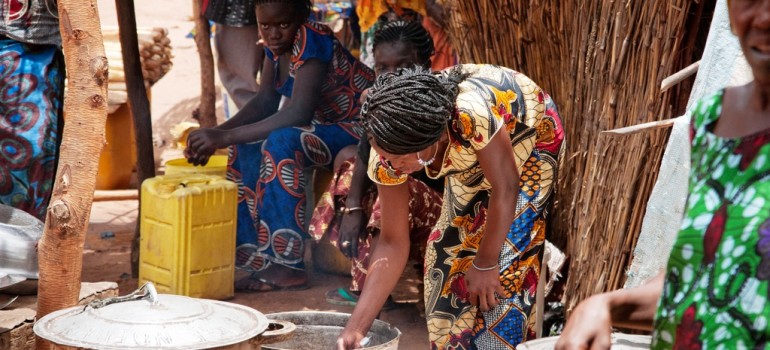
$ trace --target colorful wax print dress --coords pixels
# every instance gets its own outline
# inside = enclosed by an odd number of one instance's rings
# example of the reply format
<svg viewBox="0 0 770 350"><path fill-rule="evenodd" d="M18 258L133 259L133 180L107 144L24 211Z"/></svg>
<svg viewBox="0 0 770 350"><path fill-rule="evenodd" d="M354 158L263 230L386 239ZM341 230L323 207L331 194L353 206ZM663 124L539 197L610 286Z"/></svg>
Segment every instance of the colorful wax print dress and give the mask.
<svg viewBox="0 0 770 350"><path fill-rule="evenodd" d="M0 204L11 206L25 211L41 220L45 218L53 187L63 126L64 60L60 49L61 37L59 33L58 10L56 0L2 0L0 4L0 80Z"/></svg>
<svg viewBox="0 0 770 350"><path fill-rule="evenodd" d="M232 146L227 177L239 184L236 266L245 270L260 271L274 263L299 270L304 269L304 240L309 238L305 221L305 169L312 167L330 167L335 156L343 148L357 143L361 132L357 119L359 113L361 93L371 85L374 79L374 73L354 58L339 42L328 27L309 21L299 28L291 56L289 78L283 85L276 81L276 91L287 97L291 97L295 74L307 60L316 59L328 64L327 73L323 83L320 100L311 125L304 127L292 127L275 130L263 141ZM266 48L266 56L275 61L276 78L280 76L278 72L278 59Z"/></svg>
<svg viewBox="0 0 770 350"><path fill-rule="evenodd" d="M692 111L691 128L692 146L689 191L684 219L669 259L664 288L657 312L652 349L765 349L770 339L770 301L768 297L770 274L770 129L742 138L725 138L717 136L710 131L720 117L724 90L698 102Z"/></svg>
<svg viewBox="0 0 770 350"><path fill-rule="evenodd" d="M553 198L559 158L563 150L564 130L555 105L549 96L525 75L506 68L489 65L461 65L462 69L470 76L460 84L460 92L456 101L457 110L447 131L450 143L444 156L441 170L437 173L425 168L431 178L446 177L442 213L429 239L425 260L425 301L430 343L433 349L510 349L531 336L530 317L533 308L545 241L548 210ZM497 132L509 132L520 176L510 180L519 182L521 189L518 197L510 199L516 202L516 216L499 255L500 281L512 298L501 299L499 306L483 314L469 303L464 274L470 267L484 233L491 186L479 164L476 153L485 147ZM369 176L375 183L387 185L404 183L406 177L389 168L373 150L369 165Z"/></svg>
<svg viewBox="0 0 770 350"><path fill-rule="evenodd" d="M342 210L345 206L346 199L350 190L356 161L355 157L343 162L339 170L335 173L327 191L323 193L318 202L312 216L308 232L318 241L325 235L333 245L337 245L341 235L339 231L342 218ZM441 206L442 200L441 193L424 182L410 176L407 181L410 195L409 206L409 214L410 258L420 262L424 260L426 242L441 212ZM375 245L374 240L380 231L381 223L381 203L374 186L367 186L361 201L364 217L368 218L366 226L367 235L358 245L357 255L351 258L351 291L361 291L367 277L371 254ZM420 268L419 275L424 269ZM365 143L365 138L360 141Z"/></svg>

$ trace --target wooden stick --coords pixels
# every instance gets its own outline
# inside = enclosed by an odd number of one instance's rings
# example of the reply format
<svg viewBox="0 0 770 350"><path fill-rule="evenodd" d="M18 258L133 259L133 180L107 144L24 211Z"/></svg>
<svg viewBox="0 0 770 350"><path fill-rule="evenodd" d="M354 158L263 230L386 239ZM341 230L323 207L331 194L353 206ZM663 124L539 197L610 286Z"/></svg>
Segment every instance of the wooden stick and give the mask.
<svg viewBox="0 0 770 350"><path fill-rule="evenodd" d="M148 97L144 82L136 32L136 20L133 0L116 0L116 4L120 29L120 39L123 50L123 57L126 79L127 91L134 123L137 152L137 171L140 185L144 180L155 176L155 168L152 138L152 122ZM140 226L138 220L132 246L131 258L132 276L138 278ZM139 210L141 214L141 205Z"/></svg>
<svg viewBox="0 0 770 350"><path fill-rule="evenodd" d="M39 263L39 276L37 320L57 310L76 305L79 299L83 249L91 208L99 157L105 141L105 126L107 115L107 84L108 66L103 45L96 0L58 0L59 26L68 79L67 95L64 99L64 111L68 118L64 127L56 178L49 205L43 235L38 245ZM49 349L51 344L38 337L36 343L37 350Z"/></svg>
<svg viewBox="0 0 770 350"><path fill-rule="evenodd" d="M667 90L691 76L697 72L701 61L700 60L696 62L666 78L661 82L661 93L667 91Z"/></svg>
<svg viewBox="0 0 770 350"><path fill-rule="evenodd" d="M216 97L214 81L214 70L213 55L210 42L210 30L208 20L201 16L201 0L192 0L193 4L193 16L195 20L196 26L195 42L199 53L201 73L201 95L199 109L199 122L202 127L213 127L217 125L215 111L215 107Z"/></svg>
<svg viewBox="0 0 770 350"><path fill-rule="evenodd" d="M135 200L139 200L139 191L136 189L129 189L127 190L99 190L95 191L93 200L96 202L107 201L118 201Z"/></svg>
<svg viewBox="0 0 770 350"><path fill-rule="evenodd" d="M676 119L669 119L663 120L650 122L616 129L608 130L601 131L601 134L612 135L618 136L621 135L630 135L649 130L654 130L658 129L671 127L675 123Z"/></svg>

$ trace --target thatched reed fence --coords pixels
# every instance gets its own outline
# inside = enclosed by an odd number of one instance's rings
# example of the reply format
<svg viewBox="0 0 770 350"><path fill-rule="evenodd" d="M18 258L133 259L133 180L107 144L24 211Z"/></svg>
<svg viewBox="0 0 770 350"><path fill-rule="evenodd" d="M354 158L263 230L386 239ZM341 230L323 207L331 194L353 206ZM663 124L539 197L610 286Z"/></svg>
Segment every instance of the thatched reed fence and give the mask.
<svg viewBox="0 0 770 350"><path fill-rule="evenodd" d="M443 4L451 13L450 32L463 62L492 63L507 66L529 75L555 99L565 123L568 148L560 173L559 191L552 240L567 251L571 261L565 296L567 310L571 310L578 302L591 294L621 288L625 280L625 273L639 234L647 200L655 180L668 135L667 129L625 136L600 135L600 131L669 118L682 114L692 82L687 82L663 93L659 90L663 79L698 60L703 48L715 1L665 0L606 0L444 0Z"/></svg>

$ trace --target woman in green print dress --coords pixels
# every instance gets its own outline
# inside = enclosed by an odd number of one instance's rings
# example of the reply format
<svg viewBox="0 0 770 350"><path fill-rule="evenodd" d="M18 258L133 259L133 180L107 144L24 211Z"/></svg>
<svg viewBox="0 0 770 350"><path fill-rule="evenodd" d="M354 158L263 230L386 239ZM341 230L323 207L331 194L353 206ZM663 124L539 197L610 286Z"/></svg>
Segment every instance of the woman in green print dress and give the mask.
<svg viewBox="0 0 770 350"><path fill-rule="evenodd" d="M691 127L692 163L686 212L669 260L667 270L645 286L594 296L579 305L567 325L556 349L610 348L610 325L641 328L653 326L652 349L767 349L770 339L770 302L768 298L770 286L770 0L733 0L728 2L732 26L756 80L744 86L724 89L698 102L691 112Z"/></svg>

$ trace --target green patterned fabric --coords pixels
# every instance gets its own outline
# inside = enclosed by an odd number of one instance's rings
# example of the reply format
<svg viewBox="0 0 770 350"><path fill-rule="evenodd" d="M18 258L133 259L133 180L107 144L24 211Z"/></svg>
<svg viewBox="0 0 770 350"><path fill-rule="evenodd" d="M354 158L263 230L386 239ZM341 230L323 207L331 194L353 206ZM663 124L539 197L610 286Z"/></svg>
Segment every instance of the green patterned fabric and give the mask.
<svg viewBox="0 0 770 350"><path fill-rule="evenodd" d="M657 312L652 345L652 349L765 349L770 333L770 302L768 296L770 273L770 130L764 130L742 138L724 138L712 134L711 130L721 113L724 90L698 102L692 111L691 127L692 155L687 205L681 228L671 253L667 268L665 284Z"/></svg>

